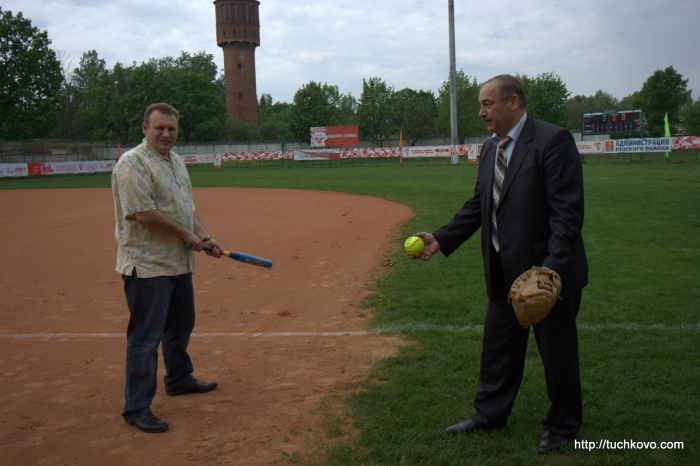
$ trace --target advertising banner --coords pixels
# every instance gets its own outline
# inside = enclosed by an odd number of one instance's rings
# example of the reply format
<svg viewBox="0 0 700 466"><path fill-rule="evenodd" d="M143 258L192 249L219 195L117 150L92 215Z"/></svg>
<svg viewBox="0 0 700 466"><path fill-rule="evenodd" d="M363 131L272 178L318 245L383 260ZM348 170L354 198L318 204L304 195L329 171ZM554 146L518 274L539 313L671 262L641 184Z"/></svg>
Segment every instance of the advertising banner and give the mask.
<svg viewBox="0 0 700 466"><path fill-rule="evenodd" d="M672 149L676 150L679 149L700 149L700 136L684 136L680 137L672 137Z"/></svg>
<svg viewBox="0 0 700 466"><path fill-rule="evenodd" d="M413 157L451 157L451 150L450 146L412 146L404 148L403 156L408 158Z"/></svg>
<svg viewBox="0 0 700 466"><path fill-rule="evenodd" d="M605 153L616 152L669 152L671 149L671 138L647 138L643 139L631 139L609 140L605 140Z"/></svg>
<svg viewBox="0 0 700 466"><path fill-rule="evenodd" d="M187 155L182 155L183 160L185 164L202 164L204 163L211 164L215 162L215 154L189 154Z"/></svg>
<svg viewBox="0 0 700 466"><path fill-rule="evenodd" d="M81 169L80 173L98 173L111 172L116 164L116 160L110 160L106 161L86 161L81 163Z"/></svg>
<svg viewBox="0 0 700 466"><path fill-rule="evenodd" d="M97 173L104 172L112 172L116 161L112 160L106 161L69 162L32 162L27 164L29 176L50 175L75 174Z"/></svg>
<svg viewBox="0 0 700 466"><path fill-rule="evenodd" d="M242 151L182 155L186 164L205 163L220 169L223 162L252 161L315 160L335 160L353 158L397 158L466 157L469 163L476 163L482 150L483 144L460 144L449 146L372 147L348 147L321 149L325 145L338 145L350 142L358 146L356 125L343 127L320 127L312 128L312 134L319 134L320 148L312 150L270 150L254 152ZM577 141L576 145L580 154L643 153L668 153L679 150L700 150L700 136L674 136L675 137L640 138L609 140ZM111 172L116 162L115 160L36 162L20 163L0 163L0 178L13 177Z"/></svg>
<svg viewBox="0 0 700 466"><path fill-rule="evenodd" d="M355 146L359 144L359 135L357 126L329 126L325 127L310 127L310 143L311 147L326 147L349 146Z"/></svg>
<svg viewBox="0 0 700 466"><path fill-rule="evenodd" d="M298 161L311 160L337 160L341 158L341 154L339 151L323 150L316 150L312 151L293 151L293 159Z"/></svg>
<svg viewBox="0 0 700 466"><path fill-rule="evenodd" d="M28 176L28 163L5 163L0 165L0 178L5 177L24 177Z"/></svg>
<svg viewBox="0 0 700 466"><path fill-rule="evenodd" d="M575 143L580 154L598 154L604 152L603 148L604 144L601 140L594 141L579 141Z"/></svg>

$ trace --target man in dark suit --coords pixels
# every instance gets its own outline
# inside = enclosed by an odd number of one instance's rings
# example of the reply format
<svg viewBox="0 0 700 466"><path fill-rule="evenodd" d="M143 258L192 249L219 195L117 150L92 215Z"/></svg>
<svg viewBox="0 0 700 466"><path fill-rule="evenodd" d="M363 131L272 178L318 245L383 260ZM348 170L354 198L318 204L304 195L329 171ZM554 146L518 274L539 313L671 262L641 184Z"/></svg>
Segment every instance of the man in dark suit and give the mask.
<svg viewBox="0 0 700 466"><path fill-rule="evenodd" d="M520 80L510 75L499 75L483 83L480 90L480 116L493 136L482 147L474 196L466 202L449 223L432 233L417 233L425 242L424 252L413 257L427 260L440 250L447 257L481 227L481 243L488 300L484 328L479 384L474 403L475 413L467 420L448 427L445 432L465 432L502 427L510 414L522 379L529 331L520 325L507 298L510 287L519 275L534 266L548 267L559 274L562 281L561 298L543 321L534 326L534 333L544 367L550 407L542 422L544 431L538 447L540 454L558 451L579 431L582 420L582 409L577 330L575 320L581 300L582 289L587 283L588 267L581 234L584 210L583 180L580 156L570 131L532 118L526 114L526 100ZM502 139L505 145L506 164L501 180L497 175L498 143ZM495 176L499 185L498 193L494 192Z"/></svg>

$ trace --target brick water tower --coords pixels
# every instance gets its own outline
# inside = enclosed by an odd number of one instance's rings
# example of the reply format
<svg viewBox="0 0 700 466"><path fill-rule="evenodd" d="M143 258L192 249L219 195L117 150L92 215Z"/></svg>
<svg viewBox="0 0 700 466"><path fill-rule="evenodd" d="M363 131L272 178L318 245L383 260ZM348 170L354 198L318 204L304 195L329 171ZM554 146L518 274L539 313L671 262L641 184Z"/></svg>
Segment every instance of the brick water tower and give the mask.
<svg viewBox="0 0 700 466"><path fill-rule="evenodd" d="M249 124L258 124L255 60L255 48L260 45L260 30L258 9L260 1L254 0L215 0L217 44L223 48L227 118L240 120Z"/></svg>

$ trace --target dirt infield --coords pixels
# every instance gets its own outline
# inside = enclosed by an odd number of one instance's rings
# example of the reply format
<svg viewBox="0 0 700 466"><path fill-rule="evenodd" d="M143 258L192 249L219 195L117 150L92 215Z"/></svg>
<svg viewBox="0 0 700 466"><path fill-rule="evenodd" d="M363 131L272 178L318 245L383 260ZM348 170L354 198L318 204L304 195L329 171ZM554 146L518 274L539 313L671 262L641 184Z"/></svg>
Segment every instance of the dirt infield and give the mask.
<svg viewBox="0 0 700 466"><path fill-rule="evenodd" d="M375 359L393 354L400 340L363 333L368 319L359 305L386 252L400 244L397 226L412 215L408 207L371 197L292 190L198 188L194 194L199 214L211 234L225 247L274 259L274 267L268 270L229 260L199 256L195 276L197 323L190 347L198 379L219 381L219 388L209 394L168 397L162 388L162 360L153 411L172 426L163 434L145 434L122 421L125 339L128 316L120 277L114 270L116 250L111 193L110 189L0 191L0 222L2 234L0 281L0 392L3 414L0 420L0 464L265 464L285 458L282 453L306 452L316 433L318 420L312 413L322 396L361 377Z"/></svg>

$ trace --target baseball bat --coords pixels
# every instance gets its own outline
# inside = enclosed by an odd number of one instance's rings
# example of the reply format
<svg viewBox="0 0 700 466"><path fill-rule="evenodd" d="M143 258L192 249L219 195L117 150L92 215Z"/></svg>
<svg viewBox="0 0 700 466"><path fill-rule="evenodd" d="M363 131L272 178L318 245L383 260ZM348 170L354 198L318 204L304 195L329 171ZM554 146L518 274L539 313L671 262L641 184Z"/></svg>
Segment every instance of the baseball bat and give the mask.
<svg viewBox="0 0 700 466"><path fill-rule="evenodd" d="M271 260L240 252L225 251L225 249L222 254L234 260L252 265L266 268L270 268L273 266L273 262ZM202 248L210 252L212 251L211 248L205 247Z"/></svg>
<svg viewBox="0 0 700 466"><path fill-rule="evenodd" d="M227 251L223 250L222 254L234 260L248 264L266 268L270 268L273 266L273 262L271 260L240 252ZM212 252L212 249L207 247L203 247L203 249L209 252ZM192 247L191 245L187 244L186 247L188 249Z"/></svg>

